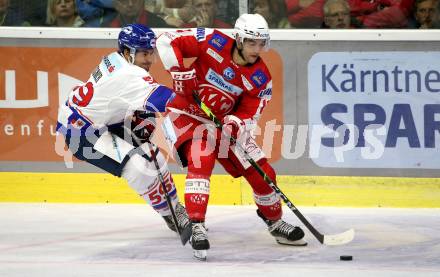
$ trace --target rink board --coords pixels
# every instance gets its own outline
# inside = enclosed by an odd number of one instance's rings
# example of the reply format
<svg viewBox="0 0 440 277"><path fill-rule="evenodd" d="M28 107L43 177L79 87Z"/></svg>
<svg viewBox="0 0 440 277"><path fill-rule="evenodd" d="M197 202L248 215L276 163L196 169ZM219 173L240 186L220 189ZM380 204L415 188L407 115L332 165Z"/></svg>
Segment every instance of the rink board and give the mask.
<svg viewBox="0 0 440 277"><path fill-rule="evenodd" d="M366 207L401 207L440 208L440 178L410 178L376 177L305 176L278 176L278 182L281 189L295 205L302 206ZM124 180L102 173L41 173L19 172L1 172L0 177L0 202L24 202L73 203L143 203L142 199L132 190ZM210 205L248 205L253 204L252 192L247 182L242 178L234 179L226 175L213 175L211 180ZM185 175L175 173L174 178L180 197L183 201Z"/></svg>
<svg viewBox="0 0 440 277"><path fill-rule="evenodd" d="M440 133L439 126L440 114L439 91L438 64L430 62L439 58L440 30L335 30L273 30L271 34L271 50L262 55L267 62L273 78L272 99L259 122L260 132L256 138L278 175L278 183L285 194L298 206L391 207L440 207ZM124 181L103 173L97 173L97 169L84 163L76 163L73 169L65 167L65 153L55 151L54 138L58 106L64 103L67 93L82 80L86 80L100 59L114 49L118 32L117 28L81 29L5 27L0 29L0 188L0 202L99 203L144 203ZM243 179L234 180L222 175L212 177L210 203L216 205L245 205L253 203L252 191ZM382 154L370 151L369 143L339 145L332 137L337 132L321 128L341 121L346 126L363 126L375 117L379 127L375 136ZM349 88L347 84L361 84L346 76L366 76L369 71L394 76L393 72L402 77L388 89L389 83L370 78L366 85ZM158 82L172 86L170 76L158 62L150 71ZM176 174L176 164L169 163L182 199L184 176ZM419 72L425 81L419 90L412 72ZM164 149L167 143L158 131L155 142ZM406 128L402 134L401 124L392 118L401 119ZM224 170L214 169L214 174L224 174ZM399 75L402 70L409 74ZM385 129L386 135L378 134Z"/></svg>

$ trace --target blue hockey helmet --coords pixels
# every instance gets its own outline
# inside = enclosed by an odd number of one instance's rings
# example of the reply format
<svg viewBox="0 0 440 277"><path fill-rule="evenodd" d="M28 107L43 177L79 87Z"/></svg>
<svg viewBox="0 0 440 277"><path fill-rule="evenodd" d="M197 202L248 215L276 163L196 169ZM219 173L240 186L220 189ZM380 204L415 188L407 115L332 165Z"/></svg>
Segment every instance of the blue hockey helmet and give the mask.
<svg viewBox="0 0 440 277"><path fill-rule="evenodd" d="M124 48L130 49L130 52L134 54L136 50L155 49L156 45L156 36L154 32L148 27L144 25L140 24L128 24L122 28L119 34L118 39L118 43L119 51L123 52Z"/></svg>

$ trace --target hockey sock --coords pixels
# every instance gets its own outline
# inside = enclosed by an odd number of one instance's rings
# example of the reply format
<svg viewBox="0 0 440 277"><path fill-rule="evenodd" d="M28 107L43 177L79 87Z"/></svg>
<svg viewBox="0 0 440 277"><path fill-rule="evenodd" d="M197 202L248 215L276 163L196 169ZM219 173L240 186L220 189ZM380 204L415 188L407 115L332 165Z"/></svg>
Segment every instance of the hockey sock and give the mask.
<svg viewBox="0 0 440 277"><path fill-rule="evenodd" d="M188 172L185 184L185 205L189 218L193 221L204 221L208 203L210 190L210 178L215 162L215 158L216 154L212 151L207 151L208 148L207 139L201 139L199 140L193 140L183 146L183 150L188 160Z"/></svg>
<svg viewBox="0 0 440 277"><path fill-rule="evenodd" d="M203 222L205 219L205 214L206 214L209 197L210 184L209 180L205 179L192 179L188 178L185 183L185 204L188 215L192 222Z"/></svg>
<svg viewBox="0 0 440 277"><path fill-rule="evenodd" d="M258 208L265 218L275 221L281 218L282 214L282 209L280 200L278 196L275 192L266 182L260 174L252 167L249 167L245 172L244 176L251 186L253 190L254 194L254 199ZM264 160L260 166L269 177L276 182L276 175L273 169L268 162Z"/></svg>

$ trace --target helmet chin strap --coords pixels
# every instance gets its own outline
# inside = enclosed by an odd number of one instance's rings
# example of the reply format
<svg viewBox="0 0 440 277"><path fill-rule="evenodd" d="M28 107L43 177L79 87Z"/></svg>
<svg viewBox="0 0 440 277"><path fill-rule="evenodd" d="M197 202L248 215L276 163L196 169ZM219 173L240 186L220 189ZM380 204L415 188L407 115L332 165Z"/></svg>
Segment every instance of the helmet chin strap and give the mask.
<svg viewBox="0 0 440 277"><path fill-rule="evenodd" d="M236 45L239 56L243 59L241 60L245 61L247 64L247 62L244 56L243 55L242 50L243 52L243 41L240 41L240 38L239 41L236 41Z"/></svg>
<svg viewBox="0 0 440 277"><path fill-rule="evenodd" d="M239 56L245 61L246 61L245 56L244 58L242 51L244 49L237 46Z"/></svg>

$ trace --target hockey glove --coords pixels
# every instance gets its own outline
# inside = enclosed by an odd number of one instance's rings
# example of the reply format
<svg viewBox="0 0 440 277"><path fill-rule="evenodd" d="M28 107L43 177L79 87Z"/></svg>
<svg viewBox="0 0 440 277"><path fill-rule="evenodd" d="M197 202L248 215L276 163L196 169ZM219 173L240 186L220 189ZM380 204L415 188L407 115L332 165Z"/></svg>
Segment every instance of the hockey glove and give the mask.
<svg viewBox="0 0 440 277"><path fill-rule="evenodd" d="M173 84L174 92L181 95L188 97L192 99L192 95L195 90L197 89L198 85L195 69L189 69L183 68L183 69L176 67L174 67L170 69L170 73L172 77L173 81Z"/></svg>
<svg viewBox="0 0 440 277"><path fill-rule="evenodd" d="M222 132L228 137L232 137L231 142L233 142L239 140L242 134L244 133L245 129L245 123L239 118L233 115L227 115L223 118L222 122L223 126L222 128Z"/></svg>
<svg viewBox="0 0 440 277"><path fill-rule="evenodd" d="M156 123L155 120L155 115L154 113L150 113L143 111L135 111L132 118L131 126L132 134L135 138L135 140L137 144L141 143L142 144L146 142L150 142L150 138L155 128Z"/></svg>

